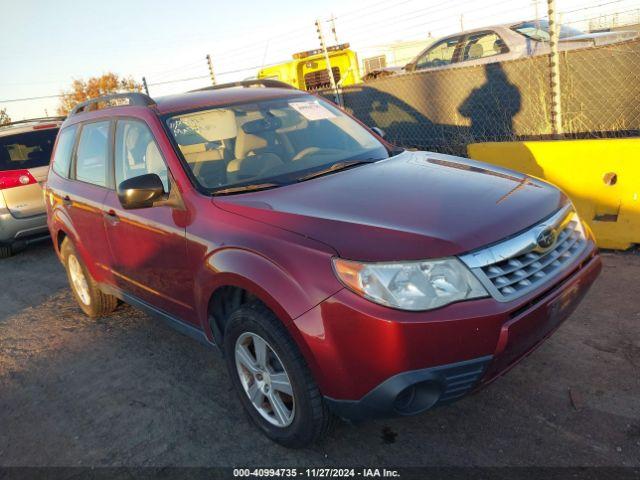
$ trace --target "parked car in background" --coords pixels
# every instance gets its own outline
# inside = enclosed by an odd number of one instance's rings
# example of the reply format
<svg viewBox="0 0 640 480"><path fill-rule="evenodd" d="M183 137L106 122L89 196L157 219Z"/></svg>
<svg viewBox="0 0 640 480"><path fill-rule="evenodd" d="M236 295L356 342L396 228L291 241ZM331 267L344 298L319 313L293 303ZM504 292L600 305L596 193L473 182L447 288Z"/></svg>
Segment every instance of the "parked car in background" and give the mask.
<svg viewBox="0 0 640 480"><path fill-rule="evenodd" d="M441 69L459 66L469 66L500 62L549 53L549 25L547 20L535 20L516 23L485 27L464 32L446 37L433 43L401 69L391 67L369 73L365 80L369 80L408 72ZM638 37L638 32L630 31L621 31L585 33L575 28L563 25L560 30L559 51L572 50L628 40Z"/></svg>
<svg viewBox="0 0 640 480"><path fill-rule="evenodd" d="M602 268L592 235L564 194L550 184L524 175L464 158L396 148L329 102L276 81L254 80L154 100L138 92L94 99L75 108L60 130L46 189L49 228L79 307L92 318L110 313L121 299L167 321L186 334L221 349L239 401L257 427L271 439L289 447L302 447L326 434L336 416L351 419L414 414L455 401L504 373L550 335L575 309ZM107 106L127 98L130 105Z"/></svg>
<svg viewBox="0 0 640 480"><path fill-rule="evenodd" d="M47 117L16 122L0 127L0 258L7 257L29 243L48 236L46 215L41 186L46 178L52 150L63 117Z"/></svg>

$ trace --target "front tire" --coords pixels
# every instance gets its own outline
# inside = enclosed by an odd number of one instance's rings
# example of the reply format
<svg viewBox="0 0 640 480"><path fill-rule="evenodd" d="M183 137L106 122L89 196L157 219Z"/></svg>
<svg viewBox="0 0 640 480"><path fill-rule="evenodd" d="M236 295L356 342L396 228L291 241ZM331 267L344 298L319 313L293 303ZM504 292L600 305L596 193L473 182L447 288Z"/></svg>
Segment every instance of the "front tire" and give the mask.
<svg viewBox="0 0 640 480"><path fill-rule="evenodd" d="M319 440L331 430L335 419L328 409L302 355L277 317L261 303L257 302L241 306L231 314L225 330L224 347L227 365L231 380L249 417L268 438L284 446L291 448L301 448Z"/></svg>
<svg viewBox="0 0 640 480"><path fill-rule="evenodd" d="M85 314L92 318L95 318L107 315L113 311L117 306L118 301L116 297L103 293L92 278L78 254L72 242L66 238L62 242L60 251L63 263L65 267L70 286L77 303Z"/></svg>

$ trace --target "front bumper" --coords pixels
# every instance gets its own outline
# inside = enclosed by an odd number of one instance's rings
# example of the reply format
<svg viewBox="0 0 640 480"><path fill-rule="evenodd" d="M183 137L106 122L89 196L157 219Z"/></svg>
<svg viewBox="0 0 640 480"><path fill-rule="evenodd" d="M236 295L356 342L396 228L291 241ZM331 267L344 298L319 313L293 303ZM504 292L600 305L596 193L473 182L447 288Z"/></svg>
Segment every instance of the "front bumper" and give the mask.
<svg viewBox="0 0 640 480"><path fill-rule="evenodd" d="M9 244L20 242L28 243L35 240L48 236L47 219L46 213L36 215L24 218L15 218L7 208L0 208L0 243Z"/></svg>
<svg viewBox="0 0 640 480"><path fill-rule="evenodd" d="M341 417L355 420L370 417L416 414L433 407L453 401L504 373L540 344L573 312L600 272L601 261L594 246L585 250L578 262L545 291L531 294L511 303L500 303L490 298L453 304L435 311L417 313L397 311L373 304L347 291L341 291L294 322L303 342L309 364L331 409Z"/></svg>

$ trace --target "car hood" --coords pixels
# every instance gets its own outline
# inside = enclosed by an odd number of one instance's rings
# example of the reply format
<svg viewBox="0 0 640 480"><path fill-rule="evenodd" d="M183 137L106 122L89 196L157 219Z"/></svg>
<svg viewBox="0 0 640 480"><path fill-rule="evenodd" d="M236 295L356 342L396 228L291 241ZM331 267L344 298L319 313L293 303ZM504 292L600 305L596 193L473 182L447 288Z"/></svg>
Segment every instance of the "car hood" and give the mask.
<svg viewBox="0 0 640 480"><path fill-rule="evenodd" d="M568 201L559 190L537 179L475 161L435 153L406 151L392 158L275 189L230 196L214 197L214 203L225 210L294 232L327 244L344 258L368 261L382 261L420 259L456 255L490 244L527 228L555 212Z"/></svg>
<svg viewBox="0 0 640 480"><path fill-rule="evenodd" d="M587 41L591 42L595 45L601 45L633 39L638 37L638 33L633 31L613 31L611 32L600 32L586 33L569 37L560 38L560 42L583 42Z"/></svg>

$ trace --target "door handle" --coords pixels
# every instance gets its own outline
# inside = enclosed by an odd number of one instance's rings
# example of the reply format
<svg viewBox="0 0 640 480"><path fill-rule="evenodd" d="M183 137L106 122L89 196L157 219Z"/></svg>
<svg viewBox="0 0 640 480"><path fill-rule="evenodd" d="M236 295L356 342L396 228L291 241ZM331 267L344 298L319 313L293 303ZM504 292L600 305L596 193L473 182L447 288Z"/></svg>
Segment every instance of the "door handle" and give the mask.
<svg viewBox="0 0 640 480"><path fill-rule="evenodd" d="M120 221L119 217L115 211L114 210L110 210L104 213L104 218L112 224L116 224Z"/></svg>
<svg viewBox="0 0 640 480"><path fill-rule="evenodd" d="M66 206L70 206L72 205L72 201L70 197L71 196L65 195L67 196L63 197L63 204Z"/></svg>

